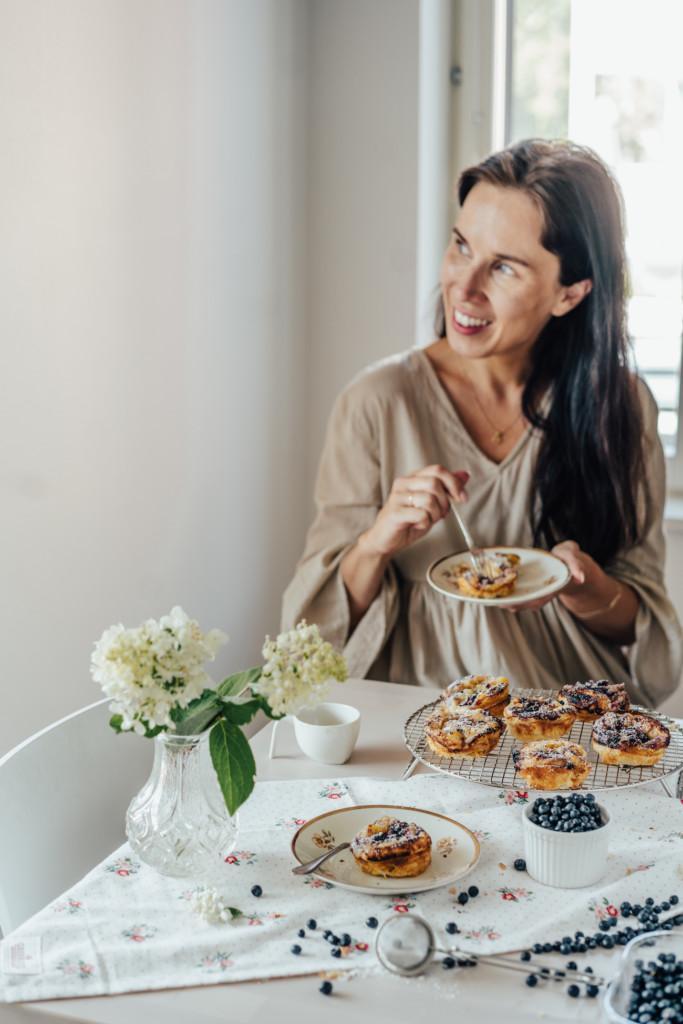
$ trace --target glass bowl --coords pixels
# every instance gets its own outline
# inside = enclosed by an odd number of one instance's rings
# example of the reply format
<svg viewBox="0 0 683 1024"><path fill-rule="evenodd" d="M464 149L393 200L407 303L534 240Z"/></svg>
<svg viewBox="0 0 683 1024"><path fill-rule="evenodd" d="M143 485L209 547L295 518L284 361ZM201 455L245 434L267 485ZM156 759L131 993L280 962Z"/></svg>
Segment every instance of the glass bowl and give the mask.
<svg viewBox="0 0 683 1024"><path fill-rule="evenodd" d="M624 948L619 961L618 971L603 995L603 1019L611 1024L631 1024L632 1018L627 1017L631 984L637 972L635 964L636 960L656 960L659 953L674 953L678 959L683 959L683 935L674 931L658 931L631 940Z"/></svg>

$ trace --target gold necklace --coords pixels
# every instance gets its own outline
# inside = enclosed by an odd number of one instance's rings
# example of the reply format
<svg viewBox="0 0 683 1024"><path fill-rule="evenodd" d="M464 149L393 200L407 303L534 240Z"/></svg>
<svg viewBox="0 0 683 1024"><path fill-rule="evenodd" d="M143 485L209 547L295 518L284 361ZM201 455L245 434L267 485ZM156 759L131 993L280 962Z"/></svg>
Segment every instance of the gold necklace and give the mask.
<svg viewBox="0 0 683 1024"><path fill-rule="evenodd" d="M490 437L490 441L496 444L502 444L506 435L523 417L523 411L522 409L512 422L502 429L497 426L490 418L479 398L478 394L472 381L467 377L472 393L482 414L488 423L493 429L493 432Z"/></svg>

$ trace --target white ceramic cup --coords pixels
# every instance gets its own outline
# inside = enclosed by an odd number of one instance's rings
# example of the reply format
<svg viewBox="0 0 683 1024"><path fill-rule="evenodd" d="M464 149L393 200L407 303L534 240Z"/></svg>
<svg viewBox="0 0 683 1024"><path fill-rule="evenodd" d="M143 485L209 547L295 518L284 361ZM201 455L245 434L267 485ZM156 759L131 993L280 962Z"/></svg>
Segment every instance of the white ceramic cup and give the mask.
<svg viewBox="0 0 683 1024"><path fill-rule="evenodd" d="M311 708L303 709L293 718L296 740L302 752L311 759L326 764L342 764L348 760L355 746L359 734L360 724L360 712L354 707L340 703L324 702Z"/></svg>

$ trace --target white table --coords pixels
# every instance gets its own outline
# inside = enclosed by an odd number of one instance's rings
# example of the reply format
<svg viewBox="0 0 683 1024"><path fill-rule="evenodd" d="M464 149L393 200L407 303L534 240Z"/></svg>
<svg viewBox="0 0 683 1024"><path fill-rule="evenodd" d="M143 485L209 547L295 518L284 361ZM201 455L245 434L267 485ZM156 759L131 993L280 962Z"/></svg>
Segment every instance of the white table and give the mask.
<svg viewBox="0 0 683 1024"><path fill-rule="evenodd" d="M318 993L319 978L312 976L262 982L246 982L171 991L51 1001L0 1007L0 1021L15 1024L45 1024L55 1020L89 1022L96 1024L279 1024L349 1024L350 1020L375 1024L402 1024L406 1021L421 1021L427 1013L476 1024L527 1024L537 1020L546 1024L574 1021L600 1021L600 999L570 999L561 985L526 988L523 976L480 966L472 970L443 971L437 964L427 978L401 979L386 974L337 982L332 998ZM268 760L272 723L251 738L259 779L321 778L359 775L398 779L411 758L402 740L404 720L437 692L394 684L357 680L331 688L330 699L353 704L362 710L360 738L351 759L346 765L326 767L307 760L297 749L291 724L284 721L278 728L276 758ZM588 956L596 971L603 972L620 951L609 953L594 951Z"/></svg>

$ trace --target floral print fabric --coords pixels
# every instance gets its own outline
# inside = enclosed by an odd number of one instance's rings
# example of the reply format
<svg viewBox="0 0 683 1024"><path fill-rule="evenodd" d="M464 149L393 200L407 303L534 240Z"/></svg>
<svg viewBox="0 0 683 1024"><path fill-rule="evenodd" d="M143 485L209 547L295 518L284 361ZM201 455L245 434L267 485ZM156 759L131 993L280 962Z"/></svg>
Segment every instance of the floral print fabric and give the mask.
<svg viewBox="0 0 683 1024"><path fill-rule="evenodd" d="M443 936L446 923L455 922L460 933L453 937L470 951L504 951L560 938L577 930L594 931L603 918L618 916L622 901L642 902L650 895L661 901L683 890L683 808L654 786L596 794L616 821L604 878L598 887L566 890L541 886L513 865L524 854L520 814L534 793L498 790L436 775L419 775L402 782L365 778L260 782L242 810L236 847L220 867L220 879L209 882L231 906L239 908L241 916L224 924L208 924L193 911L194 897L207 880L167 878L141 863L124 844L76 885L2 941L1 946L41 938L42 972L33 974L0 973L0 999L10 1002L201 985L374 965L373 942L376 932L365 924L369 917L381 921L396 913L418 912ZM313 876L292 876L291 838L302 823L331 809L378 802L427 809L458 819L478 835L482 856L472 872L454 885L427 892L372 896L352 893ZM328 928L348 940L335 960L322 933ZM480 895L461 906L456 897L475 883ZM315 932L306 927L311 917L318 923ZM302 947L299 956L290 951L295 943ZM251 894L255 885L261 886L261 897Z"/></svg>

